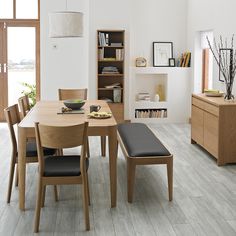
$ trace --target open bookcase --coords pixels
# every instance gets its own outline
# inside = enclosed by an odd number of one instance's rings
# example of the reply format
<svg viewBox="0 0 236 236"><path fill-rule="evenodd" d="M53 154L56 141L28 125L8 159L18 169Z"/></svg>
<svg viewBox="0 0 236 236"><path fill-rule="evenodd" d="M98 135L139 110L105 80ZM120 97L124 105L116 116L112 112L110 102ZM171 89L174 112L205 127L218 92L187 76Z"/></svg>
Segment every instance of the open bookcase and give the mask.
<svg viewBox="0 0 236 236"><path fill-rule="evenodd" d="M97 95L99 100L106 100L108 103L117 122L119 123L124 121L124 84L125 86L124 77L124 30L98 30L97 33Z"/></svg>

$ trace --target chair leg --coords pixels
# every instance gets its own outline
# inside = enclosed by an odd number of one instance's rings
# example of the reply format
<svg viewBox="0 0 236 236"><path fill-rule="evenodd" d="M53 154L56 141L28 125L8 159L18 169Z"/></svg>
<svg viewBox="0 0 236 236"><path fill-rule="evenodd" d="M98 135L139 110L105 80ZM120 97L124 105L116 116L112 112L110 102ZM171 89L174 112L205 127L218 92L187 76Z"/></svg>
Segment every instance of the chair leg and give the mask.
<svg viewBox="0 0 236 236"><path fill-rule="evenodd" d="M8 188L7 199L7 203L10 203L12 188L14 174L16 162L16 157L13 155L12 155L10 167L9 179Z"/></svg>
<svg viewBox="0 0 236 236"><path fill-rule="evenodd" d="M54 196L56 203L58 200L58 194L57 187L58 186L54 185Z"/></svg>
<svg viewBox="0 0 236 236"><path fill-rule="evenodd" d="M90 197L89 184L88 175L86 172L87 184L87 188L88 200L88 204L91 205Z"/></svg>
<svg viewBox="0 0 236 236"><path fill-rule="evenodd" d="M89 158L90 157L90 153L89 142L89 138L87 138L87 157Z"/></svg>
<svg viewBox="0 0 236 236"><path fill-rule="evenodd" d="M131 203L132 203L133 199L133 193L134 189L135 177L136 164L135 164L129 159L127 159L127 186L128 202Z"/></svg>
<svg viewBox="0 0 236 236"><path fill-rule="evenodd" d="M16 168L15 181L15 187L18 187L18 165L16 163Z"/></svg>
<svg viewBox="0 0 236 236"><path fill-rule="evenodd" d="M44 186L42 192L42 197L41 201L42 199L41 203L41 207L44 207L45 203L46 187L47 186Z"/></svg>
<svg viewBox="0 0 236 236"><path fill-rule="evenodd" d="M104 158L106 155L106 136L101 136L101 154Z"/></svg>
<svg viewBox="0 0 236 236"><path fill-rule="evenodd" d="M168 185L169 201L172 201L173 191L173 156L167 163L167 171Z"/></svg>
<svg viewBox="0 0 236 236"><path fill-rule="evenodd" d="M83 191L82 196L83 194L83 206L84 210L85 226L86 230L90 230L89 212L89 208L88 206L89 202L88 197L88 187L87 178L85 177L82 185Z"/></svg>
<svg viewBox="0 0 236 236"><path fill-rule="evenodd" d="M38 186L38 191L36 203L35 216L34 227L34 231L36 234L39 230L40 215L41 209L42 200L43 194L43 190L45 187L45 185L44 187L42 183L42 179L39 175Z"/></svg>

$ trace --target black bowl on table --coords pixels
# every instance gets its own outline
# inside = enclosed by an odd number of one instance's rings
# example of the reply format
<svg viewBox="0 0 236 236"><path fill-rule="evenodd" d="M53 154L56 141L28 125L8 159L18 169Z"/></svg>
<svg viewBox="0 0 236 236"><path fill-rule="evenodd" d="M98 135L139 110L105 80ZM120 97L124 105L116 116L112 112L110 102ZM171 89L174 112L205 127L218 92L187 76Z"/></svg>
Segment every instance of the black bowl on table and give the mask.
<svg viewBox="0 0 236 236"><path fill-rule="evenodd" d="M85 103L85 101L81 99L69 99L71 100L66 100L64 101L64 105L68 108L72 109L73 110L78 110L82 108Z"/></svg>

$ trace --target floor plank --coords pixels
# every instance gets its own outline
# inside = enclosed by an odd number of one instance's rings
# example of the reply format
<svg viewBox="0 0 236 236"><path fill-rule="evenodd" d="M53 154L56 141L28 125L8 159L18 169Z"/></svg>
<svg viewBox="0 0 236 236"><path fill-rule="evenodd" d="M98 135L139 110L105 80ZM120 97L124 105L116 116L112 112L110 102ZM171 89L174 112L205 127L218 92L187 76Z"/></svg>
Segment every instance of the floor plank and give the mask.
<svg viewBox="0 0 236 236"><path fill-rule="evenodd" d="M126 177L126 162L120 149L118 156L117 208L110 209L109 166L109 160L100 156L100 137L89 137L90 147L90 154L89 181L91 198L90 217L91 230L86 233L84 222L82 203L81 186L60 186L59 191L59 202L54 202L53 188L49 185L46 195L45 207L41 210L40 231L39 235L52 235L59 236L64 235L107 236L137 236L141 235L156 236L195 235L202 236L229 235L236 236L236 164L218 167L214 158L197 145L190 144L190 124L149 124L151 129L174 155L174 197L172 202L168 201L167 179L165 166L141 166L137 167L134 195L134 202L131 204L127 202ZM37 185L37 164L31 164L27 166L26 211L21 213L18 209L18 188L13 187L11 204L6 204L6 197L11 149L7 126L1 123L0 124L0 235L33 235L33 226L35 202ZM66 153L75 153L78 149L72 149Z"/></svg>

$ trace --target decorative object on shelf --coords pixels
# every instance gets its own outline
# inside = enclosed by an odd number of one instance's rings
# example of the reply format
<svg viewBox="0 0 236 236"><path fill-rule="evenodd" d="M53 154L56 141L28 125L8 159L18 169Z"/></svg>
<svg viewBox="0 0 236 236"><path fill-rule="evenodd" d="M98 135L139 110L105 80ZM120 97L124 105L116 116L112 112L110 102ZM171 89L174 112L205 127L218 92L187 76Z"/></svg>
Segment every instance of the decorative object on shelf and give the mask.
<svg viewBox="0 0 236 236"><path fill-rule="evenodd" d="M169 58L173 58L173 43L171 42L153 42L153 66L156 67L169 67Z"/></svg>
<svg viewBox="0 0 236 236"><path fill-rule="evenodd" d="M57 38L76 37L82 37L83 35L83 13L79 12L71 11L67 11L67 0L66 1L66 10L64 11L53 12L49 14L49 37L52 38Z"/></svg>
<svg viewBox="0 0 236 236"><path fill-rule="evenodd" d="M234 79L236 72L236 51L234 48L234 34L231 39L231 43L229 45L227 39L223 42L222 36L220 36L220 41L217 45L215 38L214 41L214 46L212 46L208 37L207 38L208 44L211 51L216 62L219 67L220 74L222 74L225 80L221 80L219 76L219 81L224 81L226 86L226 93L224 98L228 101L234 100L234 94L233 96L232 91L234 80Z"/></svg>
<svg viewBox="0 0 236 236"><path fill-rule="evenodd" d="M160 84L157 86L156 92L159 96L159 101L164 101L165 99L164 91L163 86L164 85Z"/></svg>
<svg viewBox="0 0 236 236"><path fill-rule="evenodd" d="M154 100L155 102L159 102L160 100L159 94L156 94Z"/></svg>
<svg viewBox="0 0 236 236"><path fill-rule="evenodd" d="M175 58L169 58L169 66L171 67L175 67Z"/></svg>
<svg viewBox="0 0 236 236"><path fill-rule="evenodd" d="M136 59L136 67L146 67L147 65L147 60L143 57L139 57L137 58Z"/></svg>
<svg viewBox="0 0 236 236"><path fill-rule="evenodd" d="M113 99L114 103L120 103L121 101L121 89L119 88L114 88L113 93Z"/></svg>

